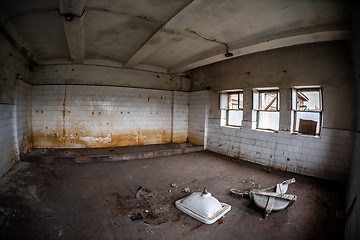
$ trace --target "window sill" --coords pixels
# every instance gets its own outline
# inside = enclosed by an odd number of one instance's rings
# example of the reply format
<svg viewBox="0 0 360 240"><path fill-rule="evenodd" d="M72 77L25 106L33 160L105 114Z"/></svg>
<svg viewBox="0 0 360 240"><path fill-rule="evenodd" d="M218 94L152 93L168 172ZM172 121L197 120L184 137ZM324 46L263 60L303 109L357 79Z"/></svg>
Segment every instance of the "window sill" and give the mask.
<svg viewBox="0 0 360 240"><path fill-rule="evenodd" d="M240 129L243 127L241 126L232 126L228 125L224 125L220 127L224 127L234 129Z"/></svg>
<svg viewBox="0 0 360 240"><path fill-rule="evenodd" d="M263 132L272 133L278 133L278 130L274 130L260 129L251 129L251 130Z"/></svg>
<svg viewBox="0 0 360 240"><path fill-rule="evenodd" d="M295 132L293 132L289 134L294 135L295 135L303 137L312 138L320 138L320 135L308 135Z"/></svg>

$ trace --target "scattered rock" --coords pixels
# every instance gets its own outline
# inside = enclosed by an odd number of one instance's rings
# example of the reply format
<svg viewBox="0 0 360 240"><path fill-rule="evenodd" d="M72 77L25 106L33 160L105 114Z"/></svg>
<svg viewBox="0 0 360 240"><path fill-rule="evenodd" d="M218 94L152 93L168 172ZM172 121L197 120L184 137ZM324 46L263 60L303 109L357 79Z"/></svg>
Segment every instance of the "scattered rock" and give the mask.
<svg viewBox="0 0 360 240"><path fill-rule="evenodd" d="M136 192L135 197L135 198L139 198L142 194L142 190L141 192L142 187L140 186L139 186Z"/></svg>
<svg viewBox="0 0 360 240"><path fill-rule="evenodd" d="M173 183L172 182L171 187L176 188L178 187L176 183Z"/></svg>
<svg viewBox="0 0 360 240"><path fill-rule="evenodd" d="M186 187L181 190L185 193L190 193L191 191L189 187Z"/></svg>
<svg viewBox="0 0 360 240"><path fill-rule="evenodd" d="M242 185L245 187L250 188L254 188L258 189L259 188L259 184L257 184L254 180L250 179L246 179L242 181Z"/></svg>
<svg viewBox="0 0 360 240"><path fill-rule="evenodd" d="M138 212L134 213L133 213L129 215L130 219L133 221L139 220L143 219L142 215Z"/></svg>
<svg viewBox="0 0 360 240"><path fill-rule="evenodd" d="M268 166L264 166L264 170L265 172L270 173L272 170L272 168Z"/></svg>
<svg viewBox="0 0 360 240"><path fill-rule="evenodd" d="M149 211L146 216L146 218L152 219L153 220L158 218L159 216L159 214L153 211Z"/></svg>
<svg viewBox="0 0 360 240"><path fill-rule="evenodd" d="M136 192L135 197L135 198L139 198L145 195L150 195L148 194L152 191L151 190L147 188L143 188L142 186L139 186Z"/></svg>

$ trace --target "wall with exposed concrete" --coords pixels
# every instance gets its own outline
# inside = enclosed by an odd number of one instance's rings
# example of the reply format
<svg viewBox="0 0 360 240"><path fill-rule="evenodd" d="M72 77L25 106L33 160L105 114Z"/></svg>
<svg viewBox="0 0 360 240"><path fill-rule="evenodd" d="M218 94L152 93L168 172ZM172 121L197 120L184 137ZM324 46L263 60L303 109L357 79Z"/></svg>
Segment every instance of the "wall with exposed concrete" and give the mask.
<svg viewBox="0 0 360 240"><path fill-rule="evenodd" d="M36 67L31 74L30 79L33 84L49 85L58 84L94 85L113 86L139 88L163 90L188 91L190 90L190 79L185 77L147 71L122 68L118 67L109 67L93 65L79 65L74 64L70 65L45 65Z"/></svg>
<svg viewBox="0 0 360 240"><path fill-rule="evenodd" d="M211 65L197 69L192 72L192 90L210 89L207 102L209 107L208 127L205 131L207 135L207 149L245 160L280 169L296 172L301 174L342 181L346 179L350 166L354 146L355 132L355 112L356 96L355 83L352 71L351 53L347 42L334 42L311 44L291 47L254 54ZM320 137L303 136L290 134L291 118L291 96L290 87L295 86L308 86L321 85L323 93L323 122ZM262 87L280 87L280 130L276 133L251 130L252 116L252 89ZM219 93L222 90L230 90L233 89L244 89L244 116L241 128L220 127Z"/></svg>
<svg viewBox="0 0 360 240"><path fill-rule="evenodd" d="M154 144L176 142L186 142L187 136L188 93L182 92L146 89L102 86L58 85L34 85L32 96L32 135L34 147L103 147L137 145Z"/></svg>
<svg viewBox="0 0 360 240"><path fill-rule="evenodd" d="M0 152L0 176L4 174L15 162L18 158L19 154L27 151L31 146L31 122L29 119L31 111L31 85L27 83L29 74L26 60L22 56L9 42L4 36L0 34L0 119L0 144L3 148Z"/></svg>
<svg viewBox="0 0 360 240"><path fill-rule="evenodd" d="M357 124L355 138L355 144L352 161L350 173L348 179L348 183L346 201L346 215L345 238L343 239L350 240L354 240L359 238L360 234L360 201L359 197L360 181L360 17L357 11L358 8L359 10L360 4L358 1L354 1L353 12L353 36L352 40L354 68L354 75L356 76L357 84L357 104L355 109L357 109Z"/></svg>

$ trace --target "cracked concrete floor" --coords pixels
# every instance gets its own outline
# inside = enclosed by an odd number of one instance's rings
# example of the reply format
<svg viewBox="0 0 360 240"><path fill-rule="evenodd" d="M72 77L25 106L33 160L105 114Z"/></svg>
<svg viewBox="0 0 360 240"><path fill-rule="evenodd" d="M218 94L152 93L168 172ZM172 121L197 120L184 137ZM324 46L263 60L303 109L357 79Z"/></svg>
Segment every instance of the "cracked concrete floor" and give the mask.
<svg viewBox="0 0 360 240"><path fill-rule="evenodd" d="M19 162L6 174L0 180L0 239L175 239L331 239L342 239L344 223L344 188L342 184L280 171L265 169L261 166L240 161L234 161L228 157L206 151L175 156L118 162L77 164L73 163L51 163ZM182 192L183 187L188 187L193 191L200 191L205 187L220 201L231 205L232 209L225 217L212 225L205 225L180 212L173 204L176 200L189 194ZM232 197L229 193L230 188L247 190L255 186L262 188L268 187L293 177L297 182L289 186L288 193L297 195L298 199L291 207L283 211L271 213L267 219L262 218L262 212L248 199ZM176 183L176 188L170 185ZM141 188L136 197L136 191Z"/></svg>

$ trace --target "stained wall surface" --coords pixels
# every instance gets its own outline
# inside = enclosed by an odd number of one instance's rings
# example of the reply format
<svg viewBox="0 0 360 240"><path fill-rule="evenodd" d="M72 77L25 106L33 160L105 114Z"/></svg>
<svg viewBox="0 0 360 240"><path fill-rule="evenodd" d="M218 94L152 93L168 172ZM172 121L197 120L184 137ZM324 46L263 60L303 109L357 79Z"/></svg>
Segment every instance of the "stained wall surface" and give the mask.
<svg viewBox="0 0 360 240"><path fill-rule="evenodd" d="M208 127L204 130L207 134L207 148L212 151L268 166L312 176L336 180L344 181L348 174L352 158L355 135L355 113L356 98L355 81L353 76L350 50L347 42L333 42L302 45L258 53L203 67L193 71L193 76L192 90L209 89L208 100ZM291 86L312 86L318 85L322 87L323 97L323 122L320 137L303 136L290 134L291 124ZM252 89L263 87L278 87L280 91L280 129L277 133L252 130ZM219 91L233 89L244 89L244 114L242 127L238 128L220 126Z"/></svg>
<svg viewBox="0 0 360 240"><path fill-rule="evenodd" d="M35 148L51 147L55 148L64 147L103 147L137 145L154 144L176 142L186 142L187 138L188 114L188 93L183 92L134 88L101 86L59 85L34 85L32 95L32 139Z"/></svg>

